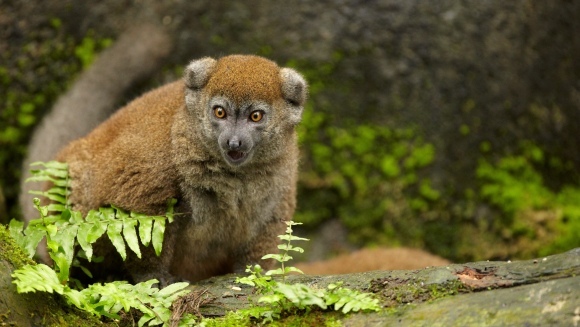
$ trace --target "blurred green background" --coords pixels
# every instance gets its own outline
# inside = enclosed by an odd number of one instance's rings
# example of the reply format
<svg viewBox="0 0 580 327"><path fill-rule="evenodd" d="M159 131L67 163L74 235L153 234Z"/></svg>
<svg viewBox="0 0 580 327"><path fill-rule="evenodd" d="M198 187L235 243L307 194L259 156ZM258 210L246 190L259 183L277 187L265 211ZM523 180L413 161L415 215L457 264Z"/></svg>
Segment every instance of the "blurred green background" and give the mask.
<svg viewBox="0 0 580 327"><path fill-rule="evenodd" d="M31 131L56 100L100 51L110 45L126 28L143 23L157 24L168 31L176 45L163 70L146 84L127 93L127 102L141 92L180 77L181 70L189 60L207 55L216 57L232 53L260 54L302 72L310 84L310 98L300 130L302 153L297 219L305 223L304 233L315 233L331 221L347 232L345 247L380 246L408 246L421 248L455 261L528 258L561 252L580 246L580 27L580 2L574 1L316 1L249 1L234 3L223 1L101 1L94 3L50 0L33 2L3 1L0 5L0 184L6 202L0 214L1 222L20 215L16 201L21 163Z"/></svg>

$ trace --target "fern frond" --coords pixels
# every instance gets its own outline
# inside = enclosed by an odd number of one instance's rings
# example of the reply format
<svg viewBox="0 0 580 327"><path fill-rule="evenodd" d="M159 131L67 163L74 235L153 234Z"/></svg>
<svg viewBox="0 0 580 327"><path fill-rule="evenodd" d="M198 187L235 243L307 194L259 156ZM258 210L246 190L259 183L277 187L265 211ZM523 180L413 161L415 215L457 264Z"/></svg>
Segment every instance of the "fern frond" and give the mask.
<svg viewBox="0 0 580 327"><path fill-rule="evenodd" d="M31 191L30 193L42 196L49 199L51 203L44 206L40 205L40 200L35 197L34 202L41 218L30 221L25 229L22 223L13 220L10 224L10 230L11 234L31 258L35 253L35 249L43 238L47 239L49 253L57 265L60 277L66 277L73 258L75 245L78 244L84 252L88 261L92 261L93 253L92 244L106 234L124 261L127 256L126 244L141 259L139 239L144 246L152 245L157 255L161 253L166 221L173 222L175 199L169 199L166 216L149 216L132 212L127 212L114 206L91 211L83 218L81 213L71 209L67 199L70 192L70 183L67 163L51 162L38 162L31 164L42 168L31 171L32 175L28 180L50 182L53 186L45 191Z"/></svg>
<svg viewBox="0 0 580 327"><path fill-rule="evenodd" d="M93 284L81 291L68 287L70 266L79 264L75 256L75 246L80 245L82 256L91 261L93 254L92 244L106 234L124 260L127 256L125 243L141 259L139 239L144 246L152 244L157 255L161 253L166 221L173 222L175 199L169 199L166 216L149 216L132 212L127 212L114 206L89 211L85 218L79 211L71 210L68 200L70 193L70 182L68 174L68 165L53 161L48 163L40 162L32 164L43 168L30 171L33 175L27 181L51 182L51 188L45 191L31 191L30 193L47 198L51 203L42 207L38 198L34 198L34 203L40 215L39 219L30 221L25 229L22 222L12 220L9 226L10 234L29 256L33 256L38 245L42 239L46 237L49 254L55 264L54 270L44 264L27 265L12 274L19 293L42 291L61 294L69 303L98 316L104 315L113 318L119 318L118 311L123 310L128 313L133 307L144 314L139 321L138 326L167 324L171 316L170 306L176 298L190 291L184 289L189 283L177 283L160 290L152 286L159 283L156 279L134 285L123 282L115 282L103 284ZM91 273L81 266L88 275Z"/></svg>
<svg viewBox="0 0 580 327"><path fill-rule="evenodd" d="M137 325L144 326L147 322L149 326L165 324L170 320L171 315L170 306L179 297L190 292L185 289L189 283L178 283L172 284L161 290L153 286L159 282L155 279L133 285L123 281L119 281L102 284L94 284L80 291L72 289L66 285L61 284L56 272L44 264L28 265L15 271L12 275L19 293L25 293L38 291L61 294L72 305L98 316L102 315L116 319L120 318L118 314L121 309L127 312L134 308L144 313Z"/></svg>

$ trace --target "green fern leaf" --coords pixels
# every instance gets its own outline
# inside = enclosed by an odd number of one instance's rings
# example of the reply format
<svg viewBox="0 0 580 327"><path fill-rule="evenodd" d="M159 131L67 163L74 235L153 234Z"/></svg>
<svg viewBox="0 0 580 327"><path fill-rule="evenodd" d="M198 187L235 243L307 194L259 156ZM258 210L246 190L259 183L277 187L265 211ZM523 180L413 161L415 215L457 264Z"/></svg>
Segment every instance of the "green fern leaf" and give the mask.
<svg viewBox="0 0 580 327"><path fill-rule="evenodd" d="M305 274L301 270L295 267L289 266L291 267L285 267L284 272L284 274L286 274L290 272L296 272L301 274Z"/></svg>
<svg viewBox="0 0 580 327"><path fill-rule="evenodd" d="M107 228L107 224L101 222L103 215L101 211L90 210L85 219L87 225L92 226L90 230L87 235L87 242L94 243L106 232Z"/></svg>
<svg viewBox="0 0 580 327"><path fill-rule="evenodd" d="M75 239L77 235L78 225L74 225L67 223L61 223L57 225L58 231L53 235L51 235L52 241L57 243L60 248L62 248L64 254L67 262L72 263L74 253Z"/></svg>
<svg viewBox="0 0 580 327"><path fill-rule="evenodd" d="M84 220L81 212L68 209L66 210L69 211L70 215L70 222L79 225L84 225L85 220Z"/></svg>
<svg viewBox="0 0 580 327"><path fill-rule="evenodd" d="M125 243L121 234L123 227L123 222L119 220L113 220L109 222L107 230L107 234L109 238L119 254L120 254L123 260L125 260L127 255L126 254L126 250Z"/></svg>
<svg viewBox="0 0 580 327"><path fill-rule="evenodd" d="M177 199L173 198L170 198L167 202L167 208L168 208L165 215L170 223L172 223L174 218L174 207L177 202Z"/></svg>
<svg viewBox="0 0 580 327"><path fill-rule="evenodd" d="M118 217L118 219L122 219L123 225L123 235L126 242L130 249L136 254L138 258L141 258L141 253L139 245L138 237L136 232L137 220L133 219L129 219L127 214L125 212L123 217Z"/></svg>
<svg viewBox="0 0 580 327"><path fill-rule="evenodd" d="M281 240L290 241L296 241L300 240L305 241L309 241L309 239L305 238L303 238L287 234L282 234L284 235L278 235L278 236Z"/></svg>
<svg viewBox="0 0 580 327"><path fill-rule="evenodd" d="M278 245L278 249L285 251L293 251L301 253L305 252L304 251L303 249L299 247L295 247L290 244L286 243L282 244L280 244Z"/></svg>
<svg viewBox="0 0 580 327"><path fill-rule="evenodd" d="M65 170L66 172L68 169L68 164L62 162L56 161L52 161L46 162L38 161L30 164L30 166L42 166L46 168L61 170Z"/></svg>
<svg viewBox="0 0 580 327"><path fill-rule="evenodd" d="M12 219L9 224L9 228L10 234L16 241L19 246L24 249L30 259L34 256L37 247L40 242L46 235L46 231L42 226L29 224L25 230L23 230L25 223Z"/></svg>
<svg viewBox="0 0 580 327"><path fill-rule="evenodd" d="M66 191L62 189L53 188L51 193L51 191L44 191L46 192L38 191L29 191L29 194L44 196L52 201L56 202L60 204L65 204L66 202Z"/></svg>
<svg viewBox="0 0 580 327"><path fill-rule="evenodd" d="M162 216L161 218L156 218L154 223L154 227L152 233L152 244L154 248L156 255L159 256L162 250L163 237L165 230L165 220Z"/></svg>
<svg viewBox="0 0 580 327"><path fill-rule="evenodd" d="M158 292L157 293L157 297L162 297L166 298L171 302L175 299L171 298L174 297L179 294L176 292L178 292L189 286L189 283L183 282L179 282L181 283L176 283L169 285Z"/></svg>
<svg viewBox="0 0 580 327"><path fill-rule="evenodd" d="M283 275L284 272L283 272L282 268L276 268L278 269L268 270L265 274L266 276L277 275Z"/></svg>
<svg viewBox="0 0 580 327"><path fill-rule="evenodd" d="M20 293L24 293L40 291L51 293L55 292L62 294L64 290L64 286L61 284L55 271L46 265L42 264L35 265L27 265L15 271L12 275L14 279L13 283L17 285L17 291Z"/></svg>
<svg viewBox="0 0 580 327"><path fill-rule="evenodd" d="M135 219L130 217L130 215L123 210L119 208L112 206L115 210L116 220L122 221L123 227L123 236L127 244L132 251L141 259L141 253L139 245L139 242L136 231L136 227L138 222L139 221Z"/></svg>
<svg viewBox="0 0 580 327"><path fill-rule="evenodd" d="M35 254L38 246L38 245L46 235L46 231L41 229L33 228L31 229L27 229L26 236L26 241L24 249L31 259Z"/></svg>
<svg viewBox="0 0 580 327"><path fill-rule="evenodd" d="M131 212L131 217L135 218L135 219L139 220L139 236L143 245L148 247L151 241L151 237L153 225L153 219L147 218L147 216L140 214L138 214Z"/></svg>
<svg viewBox="0 0 580 327"><path fill-rule="evenodd" d="M87 215L84 222L80 223L77 234L77 241L85 253L87 260L91 263L93 255L93 251L92 244L95 242L106 232L107 228L107 224L101 224L99 218L101 215L99 211L91 210Z"/></svg>
<svg viewBox="0 0 580 327"><path fill-rule="evenodd" d="M68 282L70 274L70 268L71 264L66 256L63 252L50 252L49 254L54 263L58 278L62 284L66 284ZM47 241L48 247L58 246L57 242L51 241Z"/></svg>
<svg viewBox="0 0 580 327"><path fill-rule="evenodd" d="M47 207L49 212L50 211L61 212L64 211L66 208L66 206L62 204L49 204Z"/></svg>

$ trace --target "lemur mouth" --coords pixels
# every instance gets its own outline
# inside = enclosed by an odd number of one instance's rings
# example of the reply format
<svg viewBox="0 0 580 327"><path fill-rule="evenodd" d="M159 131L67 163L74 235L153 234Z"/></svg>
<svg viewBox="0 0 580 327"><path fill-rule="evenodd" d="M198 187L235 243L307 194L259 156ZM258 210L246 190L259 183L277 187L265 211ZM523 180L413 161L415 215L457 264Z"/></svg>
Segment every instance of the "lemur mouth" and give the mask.
<svg viewBox="0 0 580 327"><path fill-rule="evenodd" d="M232 150L227 152L228 157L234 162L242 161L245 156L245 153L241 151L236 151Z"/></svg>

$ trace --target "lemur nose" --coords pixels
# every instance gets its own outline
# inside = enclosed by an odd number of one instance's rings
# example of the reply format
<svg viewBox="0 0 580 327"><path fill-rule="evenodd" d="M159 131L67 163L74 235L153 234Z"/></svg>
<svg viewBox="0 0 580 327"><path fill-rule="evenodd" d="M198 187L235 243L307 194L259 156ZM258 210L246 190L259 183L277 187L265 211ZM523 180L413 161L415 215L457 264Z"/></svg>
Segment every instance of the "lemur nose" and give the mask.
<svg viewBox="0 0 580 327"><path fill-rule="evenodd" d="M227 143L230 150L236 150L241 147L242 143L238 138L234 136L233 138L228 140Z"/></svg>

